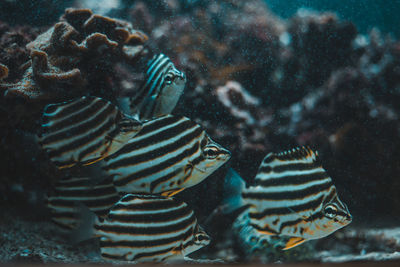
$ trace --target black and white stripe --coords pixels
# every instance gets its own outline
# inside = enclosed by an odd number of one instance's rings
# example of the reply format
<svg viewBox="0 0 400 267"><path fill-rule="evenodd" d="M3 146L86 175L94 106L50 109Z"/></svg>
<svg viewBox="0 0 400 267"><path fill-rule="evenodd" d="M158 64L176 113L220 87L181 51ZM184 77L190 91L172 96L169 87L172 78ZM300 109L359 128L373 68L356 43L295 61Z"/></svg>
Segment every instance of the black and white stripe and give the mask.
<svg viewBox="0 0 400 267"><path fill-rule="evenodd" d="M186 80L185 75L177 69L169 58L163 54L159 54L154 56L152 60L149 61L146 73L146 79L144 83L136 93L136 94L131 97L129 101L132 114L137 114L140 120L146 120L163 115L170 114L175 107L180 97L183 92Z"/></svg>
<svg viewBox="0 0 400 267"><path fill-rule="evenodd" d="M178 201L172 198L168 198L160 196L142 195L127 194L111 209L107 217L103 220L98 220L95 224L95 234L100 237L101 256L107 259L130 261L162 261L175 258L181 258L190 253L201 248L209 243L209 237L199 226L192 210L188 207L186 203Z"/></svg>
<svg viewBox="0 0 400 267"><path fill-rule="evenodd" d="M249 213L250 225L261 233L272 235L292 236L296 238L292 240L293 244L287 248L296 245L295 241L299 244L305 240L319 238L328 234L349 223L346 219L351 218L346 207L339 199L331 179L322 167L318 158L318 154L307 148L303 147L276 154L272 152L266 156L260 166L253 185L243 190L242 195L244 204L250 206ZM336 221L331 218L327 218L323 208L330 202L344 212L343 220L335 226Z"/></svg>
<svg viewBox="0 0 400 267"><path fill-rule="evenodd" d="M144 193L148 194L161 193L165 195L171 195L182 190L187 187L192 186L202 181L223 164L230 158L230 153L226 150L211 140L199 125L185 117L179 116L167 115L156 119L145 122L142 129L139 134L132 139L122 148L111 156L106 159L104 169L108 175L114 177L114 184L119 192L128 193Z"/></svg>
<svg viewBox="0 0 400 267"><path fill-rule="evenodd" d="M79 219L77 207L80 205L84 205L99 216L104 216L108 214L109 210L120 198L112 183L112 179L110 178L105 179L98 184L92 185L92 179L88 177L72 177L60 180L56 185L54 194L47 199L47 205L50 210L53 222L65 229L75 229L79 223Z"/></svg>
<svg viewBox="0 0 400 267"><path fill-rule="evenodd" d="M47 151L50 158L59 168L70 167L80 162L85 165L93 163L115 152L141 129L141 123L124 115L110 102L97 97L85 96L72 101L56 104L51 104L46 106L42 117L42 132L39 138L39 142L43 149Z"/></svg>

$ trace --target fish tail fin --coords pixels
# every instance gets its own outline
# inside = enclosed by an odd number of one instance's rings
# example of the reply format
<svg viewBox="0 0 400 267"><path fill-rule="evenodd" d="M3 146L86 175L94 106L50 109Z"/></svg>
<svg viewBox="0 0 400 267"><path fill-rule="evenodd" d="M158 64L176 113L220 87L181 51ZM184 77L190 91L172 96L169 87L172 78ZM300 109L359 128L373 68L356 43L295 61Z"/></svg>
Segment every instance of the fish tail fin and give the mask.
<svg viewBox="0 0 400 267"><path fill-rule="evenodd" d="M125 96L123 97L118 97L117 100L119 109L123 112L124 116L129 117L129 118L140 122L141 121L139 111L140 110L136 107L132 107L131 104L131 97Z"/></svg>
<svg viewBox="0 0 400 267"><path fill-rule="evenodd" d="M223 208L223 213L228 214L242 209L245 205L242 196L242 192L245 186L245 182L241 176L237 172L230 167L224 180L223 195L223 199L221 205Z"/></svg>
<svg viewBox="0 0 400 267"><path fill-rule="evenodd" d="M96 237L95 233L96 234L94 226L99 220L99 219L95 213L91 211L88 207L81 203L76 203L75 213L77 220L77 227L71 233L70 237L70 241L75 244L91 239Z"/></svg>
<svg viewBox="0 0 400 267"><path fill-rule="evenodd" d="M203 224L209 226L226 219L231 222L233 221L249 207L249 205L246 205L244 202L241 194L245 186L245 182L238 173L231 168L229 168L227 173L225 177L223 188L223 197L221 202L211 213L205 220Z"/></svg>
<svg viewBox="0 0 400 267"><path fill-rule="evenodd" d="M117 100L118 106L122 112L126 114L130 114L131 112L129 105L130 104L129 97L125 96L123 97L117 97Z"/></svg>

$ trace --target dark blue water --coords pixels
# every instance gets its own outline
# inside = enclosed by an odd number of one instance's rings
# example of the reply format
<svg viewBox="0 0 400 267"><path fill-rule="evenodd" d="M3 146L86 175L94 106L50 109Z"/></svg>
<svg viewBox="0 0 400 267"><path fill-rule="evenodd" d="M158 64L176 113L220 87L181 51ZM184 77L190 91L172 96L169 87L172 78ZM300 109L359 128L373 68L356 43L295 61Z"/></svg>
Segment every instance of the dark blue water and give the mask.
<svg viewBox="0 0 400 267"><path fill-rule="evenodd" d="M265 0L272 11L283 18L288 18L292 16L301 8L313 9L317 11L332 11L338 14L340 18L351 21L356 24L358 30L362 33L367 33L374 27L379 28L382 32L391 34L398 39L400 36L400 15L400 0L294 0ZM65 7L69 6L74 2L71 0L64 1L52 0L43 1L39 0L20 0L18 1L0 1L0 20L6 21L12 24L29 24L37 26L46 25L55 20L63 13ZM22 16L15 16L15 14L25 14ZM36 8L41 5L43 8ZM136 2L132 0L127 2Z"/></svg>
<svg viewBox="0 0 400 267"><path fill-rule="evenodd" d="M294 1L288 0L265 0L265 1L273 12L284 18L288 18L295 14L299 8L307 8L319 11L332 11L337 13L339 17L345 20L349 20L356 24L360 32L365 33L369 32L374 27L378 27L383 33L390 33L398 39L400 36L400 15L400 0L298 0Z"/></svg>

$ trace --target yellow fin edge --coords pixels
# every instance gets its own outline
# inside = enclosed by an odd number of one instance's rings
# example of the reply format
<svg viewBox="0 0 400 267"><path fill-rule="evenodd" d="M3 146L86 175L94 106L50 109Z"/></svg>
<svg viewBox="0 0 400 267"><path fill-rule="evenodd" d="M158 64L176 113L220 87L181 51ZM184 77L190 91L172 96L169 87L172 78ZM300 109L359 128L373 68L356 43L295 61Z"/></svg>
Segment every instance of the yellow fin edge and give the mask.
<svg viewBox="0 0 400 267"><path fill-rule="evenodd" d="M284 248L283 249L283 250L287 250L297 246L305 242L306 240L306 239L299 237L291 237L287 242Z"/></svg>

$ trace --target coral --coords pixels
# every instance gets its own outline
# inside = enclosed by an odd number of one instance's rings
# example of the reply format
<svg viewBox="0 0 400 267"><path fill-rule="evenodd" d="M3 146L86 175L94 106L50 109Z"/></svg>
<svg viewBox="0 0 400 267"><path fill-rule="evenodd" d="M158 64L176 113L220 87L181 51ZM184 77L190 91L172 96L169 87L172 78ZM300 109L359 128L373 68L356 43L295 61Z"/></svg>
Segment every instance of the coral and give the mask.
<svg viewBox="0 0 400 267"><path fill-rule="evenodd" d="M129 23L93 14L89 9L67 9L61 20L35 40L27 45L31 59L31 64L20 81L8 87L5 97L10 98L17 96L22 96L30 102L41 100L48 102L56 102L63 99L75 97L89 92L93 93L103 90L111 90L109 81L112 77L111 69L114 62L125 61L133 63L143 50L143 43L147 40L147 36L141 32L133 29ZM104 92L103 94L110 96L111 92Z"/></svg>
<svg viewBox="0 0 400 267"><path fill-rule="evenodd" d="M330 13L318 14L306 11L300 11L294 17L289 20L286 31L281 37L285 45L282 52L283 55L281 65L275 70L274 86L278 90L267 90L274 93L270 96L269 103L278 107L290 104L299 100L313 89L322 85L329 77L331 72L339 68L355 64L359 54L352 44L357 34L357 30L353 24L349 22L341 21L335 15Z"/></svg>
<svg viewBox="0 0 400 267"><path fill-rule="evenodd" d="M212 2L198 6L189 13L172 20L154 29L152 36L161 49L168 51L176 55L177 61L187 72L193 82L205 79L214 86L225 82L229 79L236 79L247 76L249 80L257 70L267 73L271 70L276 59L279 37L283 27L277 18L272 15L261 1L224 1L220 3ZM171 44L174 38L165 38L171 35L179 41Z"/></svg>
<svg viewBox="0 0 400 267"><path fill-rule="evenodd" d="M7 77L8 75L9 70L8 70L7 66L6 66L2 64L0 64L0 79L3 79Z"/></svg>
<svg viewBox="0 0 400 267"><path fill-rule="evenodd" d="M232 81L228 81L225 86L218 87L216 90L217 97L219 101L223 104L224 108L228 110L231 116L232 116L237 120L242 121L250 125L255 125L256 121L253 114L256 113L257 108L260 108L260 103L259 99L252 96L237 82Z"/></svg>
<svg viewBox="0 0 400 267"><path fill-rule="evenodd" d="M29 53L25 46L26 44L35 39L39 32L39 29L27 26L15 26L13 27L7 24L0 21L0 62L8 67L9 71L7 79L3 80L6 82L14 82L22 77L25 68L26 68L25 64L29 59Z"/></svg>

